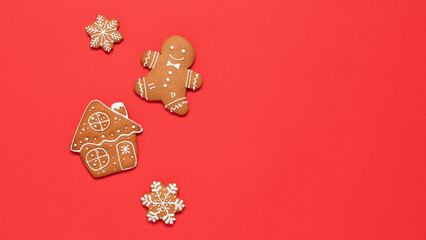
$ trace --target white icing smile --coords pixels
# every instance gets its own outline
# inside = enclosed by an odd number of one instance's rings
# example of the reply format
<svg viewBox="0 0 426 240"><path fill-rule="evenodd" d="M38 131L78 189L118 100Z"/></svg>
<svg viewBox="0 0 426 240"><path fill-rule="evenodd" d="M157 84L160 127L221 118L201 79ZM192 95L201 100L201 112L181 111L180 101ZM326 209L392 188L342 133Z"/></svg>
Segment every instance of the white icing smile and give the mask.
<svg viewBox="0 0 426 240"><path fill-rule="evenodd" d="M180 61L184 59L184 57L183 57L180 59L174 58L170 53L169 56L170 57L175 60L178 61Z"/></svg>

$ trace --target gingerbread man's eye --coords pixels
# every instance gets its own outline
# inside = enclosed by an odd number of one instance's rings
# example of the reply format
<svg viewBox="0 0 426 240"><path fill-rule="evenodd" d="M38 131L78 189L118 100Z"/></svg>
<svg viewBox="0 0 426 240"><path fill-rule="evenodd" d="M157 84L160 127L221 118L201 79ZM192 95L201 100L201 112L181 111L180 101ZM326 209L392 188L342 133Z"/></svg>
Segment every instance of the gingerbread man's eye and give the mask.
<svg viewBox="0 0 426 240"><path fill-rule="evenodd" d="M182 49L181 52L184 53L186 52L185 49Z"/></svg>
<svg viewBox="0 0 426 240"><path fill-rule="evenodd" d="M174 46L170 46L170 49L173 50L174 48Z"/></svg>

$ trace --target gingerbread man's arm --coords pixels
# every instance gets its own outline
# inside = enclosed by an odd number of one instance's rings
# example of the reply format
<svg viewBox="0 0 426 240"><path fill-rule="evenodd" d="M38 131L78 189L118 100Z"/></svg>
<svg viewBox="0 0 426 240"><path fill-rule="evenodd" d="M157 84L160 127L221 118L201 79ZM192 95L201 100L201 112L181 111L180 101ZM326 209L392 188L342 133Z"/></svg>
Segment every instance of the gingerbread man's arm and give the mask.
<svg viewBox="0 0 426 240"><path fill-rule="evenodd" d="M202 82L202 78L199 73L196 72L189 69L188 68L186 79L186 88L194 90L196 90L201 87L203 80Z"/></svg>
<svg viewBox="0 0 426 240"><path fill-rule="evenodd" d="M155 51L148 50L143 53L141 57L141 61L144 67L151 69L152 69L156 66L159 56L160 58L160 53Z"/></svg>

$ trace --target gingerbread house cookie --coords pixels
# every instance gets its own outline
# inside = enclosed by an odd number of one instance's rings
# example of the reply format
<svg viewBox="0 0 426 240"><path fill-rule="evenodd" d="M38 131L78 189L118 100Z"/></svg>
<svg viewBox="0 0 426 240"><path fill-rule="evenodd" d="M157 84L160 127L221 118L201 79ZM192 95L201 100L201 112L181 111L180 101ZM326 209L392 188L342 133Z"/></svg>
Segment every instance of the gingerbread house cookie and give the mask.
<svg viewBox="0 0 426 240"><path fill-rule="evenodd" d="M109 108L101 102L97 100L93 100L87 107L81 119L71 145L71 151L80 153L83 162L93 177L98 178L133 168L137 165L137 149L136 134L142 132L142 127L138 124L128 118L127 111L123 103L115 103Z"/></svg>

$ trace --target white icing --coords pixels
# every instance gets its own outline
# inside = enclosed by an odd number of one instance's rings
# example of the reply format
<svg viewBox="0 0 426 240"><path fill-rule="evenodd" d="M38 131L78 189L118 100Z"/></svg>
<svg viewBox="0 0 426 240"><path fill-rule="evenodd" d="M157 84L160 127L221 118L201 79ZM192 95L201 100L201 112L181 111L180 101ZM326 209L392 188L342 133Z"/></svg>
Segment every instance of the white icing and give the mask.
<svg viewBox="0 0 426 240"><path fill-rule="evenodd" d="M154 63L151 69L154 69L156 65L158 58L160 54L158 53L156 58L154 59Z"/></svg>
<svg viewBox="0 0 426 240"><path fill-rule="evenodd" d="M76 148L79 146L71 145L70 150L74 152L80 152L82 148L88 144L94 145L95 146L99 146L105 142L112 142L116 141L116 139L110 140L104 139L104 140L97 144L89 142L84 144L79 147L81 148ZM108 108L108 106L97 100L92 100L88 105L81 118L79 126L78 126L72 141L73 143L75 140L75 138L78 132L79 127L80 129L80 124L82 124L83 117L85 116L86 111L90 110L89 109L89 107L94 110L94 106L91 106L90 105L94 102L96 101L97 102L101 104L106 108ZM142 127L141 126L130 119L126 119L131 123L135 124L139 126L140 128L140 130L134 130L128 134L124 134L117 136L120 137L128 137L135 133L139 133L143 131ZM105 138L105 135L101 135L102 138ZM134 124L133 127L133 129L135 129L136 128ZM79 141L80 144L82 144L82 141ZM76 147L74 150L73 147ZM88 148L85 149L88 150Z"/></svg>
<svg viewBox="0 0 426 240"><path fill-rule="evenodd" d="M170 49L173 50L174 48L174 46L170 46Z"/></svg>
<svg viewBox="0 0 426 240"><path fill-rule="evenodd" d="M94 120L94 122L88 122L90 127L94 130L97 131L102 131L106 130L109 126L110 125L110 121L109 116L102 112L95 112L97 113L93 113L89 118L92 120ZM106 127L102 126L103 123L107 123L107 125ZM106 118L106 120L100 120L101 117ZM98 125L99 123L99 127L98 129ZM96 119L98 120L95 120Z"/></svg>
<svg viewBox="0 0 426 240"><path fill-rule="evenodd" d="M184 59L184 57L180 58L181 59L173 57L171 54L167 55L173 59L173 60L180 61Z"/></svg>
<svg viewBox="0 0 426 240"><path fill-rule="evenodd" d="M180 51L184 54L186 51L187 50L183 49Z"/></svg>
<svg viewBox="0 0 426 240"><path fill-rule="evenodd" d="M143 81L144 85L143 83L145 90L145 99L148 100L146 88L145 78L144 76Z"/></svg>
<svg viewBox="0 0 426 240"><path fill-rule="evenodd" d="M167 84L163 84L163 87L166 88L167 86Z"/></svg>
<svg viewBox="0 0 426 240"><path fill-rule="evenodd" d="M138 83L141 94L140 95L142 99L143 97L143 88L142 83L140 77L138 80Z"/></svg>
<svg viewBox="0 0 426 240"><path fill-rule="evenodd" d="M117 31L118 25L118 20L108 20L101 15L99 15L96 22L93 24L97 27L90 26L86 26L86 30L91 36L90 46L95 47L99 44L108 52L110 52L114 43L114 42L118 42L122 40L121 34Z"/></svg>
<svg viewBox="0 0 426 240"><path fill-rule="evenodd" d="M151 90L157 87L155 85L154 83L151 83L146 86L151 87L149 89Z"/></svg>
<svg viewBox="0 0 426 240"><path fill-rule="evenodd" d="M177 104L170 109L170 112L172 112L179 108L183 106L183 105L189 103L187 101L183 101L183 102Z"/></svg>
<svg viewBox="0 0 426 240"><path fill-rule="evenodd" d="M150 57L151 51L149 50L146 59L145 57L145 61L143 65L144 66L146 66L147 62L148 64L148 59L150 59Z"/></svg>
<svg viewBox="0 0 426 240"><path fill-rule="evenodd" d="M185 87L188 88L191 80L192 70L188 69L186 80L186 82Z"/></svg>
<svg viewBox="0 0 426 240"><path fill-rule="evenodd" d="M121 102L116 102L112 104L111 107L112 110L117 110L123 107L124 108L125 108L124 104Z"/></svg>
<svg viewBox="0 0 426 240"><path fill-rule="evenodd" d="M170 80L170 78L166 78L166 81L169 82Z"/></svg>
<svg viewBox="0 0 426 240"><path fill-rule="evenodd" d="M130 151L129 145L125 145L127 146L121 146L121 152L122 156L124 154L129 154L130 153L129 149Z"/></svg>
<svg viewBox="0 0 426 240"><path fill-rule="evenodd" d="M135 149L133 143L129 141L123 141L116 145L116 149L119 161L120 167L123 170L127 170L133 168L137 165L137 157L135 154ZM124 161L125 157L121 155L128 155L126 154L132 154L132 156L135 156L135 161L134 165L126 168L123 168L121 162ZM121 148L121 154L120 156L120 152L119 147ZM125 145L124 146L120 146L123 145ZM126 145L123 144L128 144Z"/></svg>
<svg viewBox="0 0 426 240"><path fill-rule="evenodd" d="M86 155L86 161L88 166L94 171L98 171L104 168L108 165L109 161L109 156L106 150L98 147L89 151ZM91 164L92 162L94 163L98 160L100 164L100 168L96 169L93 168ZM92 159L88 160L88 157L90 153L92 157L93 155L93 151L96 155L96 157ZM105 164L101 164L101 157L103 159L102 163L104 163ZM107 159L107 163L105 163L105 156ZM100 154L99 156L98 152L99 150ZM96 166L96 164L92 165L95 166Z"/></svg>
<svg viewBox="0 0 426 240"><path fill-rule="evenodd" d="M171 75L172 75L172 71L169 71L168 74Z"/></svg>
<svg viewBox="0 0 426 240"><path fill-rule="evenodd" d="M165 108L166 108L170 105L180 100L185 99L187 98L185 97L181 97L183 98L180 98L176 100L175 100L170 103L166 105L165 104Z"/></svg>
<svg viewBox="0 0 426 240"><path fill-rule="evenodd" d="M144 195L141 199L143 205L149 208L147 215L148 221L156 222L159 218L159 213L167 213L161 219L167 224L173 224L176 219L174 213L182 211L185 206L184 202L176 196L178 191L176 184L170 183L164 190L164 186L160 182L154 181L151 187L151 193L144 194Z"/></svg>
<svg viewBox="0 0 426 240"><path fill-rule="evenodd" d="M151 69L153 68L151 68L154 62L154 59L156 59L156 55L158 55L160 54L154 51L153 57L153 61L151 61L151 63L149 67Z"/></svg>
<svg viewBox="0 0 426 240"><path fill-rule="evenodd" d="M197 89L196 88L196 85L197 79L199 75L197 72L195 75L196 76L193 81L193 90Z"/></svg>
<svg viewBox="0 0 426 240"><path fill-rule="evenodd" d="M127 110L122 102L117 102L113 104L112 103L111 108L112 110L117 113L124 116L124 117L128 118L128 114ZM119 111L122 107L124 109L124 113L119 112L118 109ZM115 117L114 117L114 120L122 120Z"/></svg>
<svg viewBox="0 0 426 240"><path fill-rule="evenodd" d="M176 68L177 69L181 68L180 67L180 64L179 63L177 64L172 64L169 60L166 65L167 66L172 66ZM170 72L169 73L171 76Z"/></svg>

